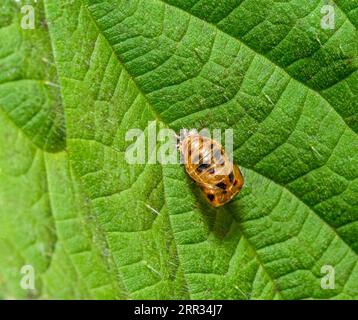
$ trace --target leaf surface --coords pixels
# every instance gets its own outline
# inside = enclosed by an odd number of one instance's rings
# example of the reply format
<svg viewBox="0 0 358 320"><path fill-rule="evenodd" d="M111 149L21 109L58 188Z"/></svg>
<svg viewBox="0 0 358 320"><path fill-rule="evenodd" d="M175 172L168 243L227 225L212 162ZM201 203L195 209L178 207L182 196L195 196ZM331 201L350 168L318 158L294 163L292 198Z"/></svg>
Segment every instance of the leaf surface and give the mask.
<svg viewBox="0 0 358 320"><path fill-rule="evenodd" d="M152 0L110 1L90 0L61 2L56 0L38 6L40 16L47 23L36 29L37 39L30 30L23 31L11 14L1 16L1 70L11 70L13 61L11 55L28 56L15 48L33 46L41 38L43 54L34 53L35 60L46 55L46 62L37 74L30 59L21 59L16 63L22 71L14 78L8 76L0 86L1 133L0 182L0 266L0 292L3 297L28 297L28 293L19 287L21 265L33 264L37 276L35 297L57 298L188 299L257 299L358 298L358 274L357 260L358 244L358 143L356 131L356 7L345 1L337 1L336 30L320 30L320 1L313 1L302 7L295 1L276 3L253 1L166 1ZM154 121L157 128L171 128L177 131L182 127L234 129L234 159L243 169L245 188L234 201L219 210L211 208L180 165L129 165L125 160L125 151L131 142L125 141L127 129L139 128L147 132L149 121ZM335 288L330 290L321 288L321 267L329 264L335 268ZM16 12L11 0L2 5L10 12ZM32 119L35 112L45 115Z"/></svg>

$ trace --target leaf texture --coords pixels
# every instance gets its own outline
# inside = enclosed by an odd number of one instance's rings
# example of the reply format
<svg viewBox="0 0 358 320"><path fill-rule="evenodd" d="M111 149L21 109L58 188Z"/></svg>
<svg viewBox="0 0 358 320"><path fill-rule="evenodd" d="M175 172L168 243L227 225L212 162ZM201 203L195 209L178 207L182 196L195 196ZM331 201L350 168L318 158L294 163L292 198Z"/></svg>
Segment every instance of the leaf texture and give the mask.
<svg viewBox="0 0 358 320"><path fill-rule="evenodd" d="M10 1L5 2L0 21L0 78L0 123L2 152L0 156L0 295L5 298L124 299L357 299L358 295L358 181L357 98L356 1L336 1L336 30L322 30L320 26L322 1L312 1L304 5L297 1L276 2L272 1L158 0L103 1L99 0L67 1L52 0L36 6L43 22L36 30L22 30L14 16L19 8ZM234 129L234 159L243 169L245 188L234 201L220 209L211 208L180 165L129 165L125 159L125 152L130 143L124 139L128 129L139 128L147 132L149 121L154 121L157 128L170 128L176 131L183 127ZM37 290L30 295L19 287L20 269L25 263L35 266ZM335 268L335 288L330 290L321 288L321 267L329 264ZM40 52L27 53L35 44ZM17 74L10 72L16 63Z"/></svg>

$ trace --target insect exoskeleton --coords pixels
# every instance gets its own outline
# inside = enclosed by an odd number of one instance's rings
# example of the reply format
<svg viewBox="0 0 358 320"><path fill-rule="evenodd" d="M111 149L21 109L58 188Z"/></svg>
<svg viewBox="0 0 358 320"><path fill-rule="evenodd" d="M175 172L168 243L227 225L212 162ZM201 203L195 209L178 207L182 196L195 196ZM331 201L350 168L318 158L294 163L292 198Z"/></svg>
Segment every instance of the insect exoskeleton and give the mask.
<svg viewBox="0 0 358 320"><path fill-rule="evenodd" d="M221 145L214 140L199 134L195 131L189 131L182 139L179 144L179 148L181 152L186 171L191 178L200 186L210 204L215 207L219 207L230 201L243 187L244 181L243 177L238 166L231 161Z"/></svg>

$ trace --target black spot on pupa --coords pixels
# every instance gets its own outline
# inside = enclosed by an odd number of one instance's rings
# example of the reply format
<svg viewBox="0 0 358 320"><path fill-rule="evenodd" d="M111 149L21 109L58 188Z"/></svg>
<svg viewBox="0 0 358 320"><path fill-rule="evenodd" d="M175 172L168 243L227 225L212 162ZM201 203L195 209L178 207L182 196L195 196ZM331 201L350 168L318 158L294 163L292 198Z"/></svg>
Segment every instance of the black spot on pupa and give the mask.
<svg viewBox="0 0 358 320"><path fill-rule="evenodd" d="M213 194L208 194L207 197L210 201L213 201L215 197Z"/></svg>
<svg viewBox="0 0 358 320"><path fill-rule="evenodd" d="M201 164L196 168L197 172L201 173L202 172L209 167L210 167L210 164L206 164L205 163Z"/></svg>
<svg viewBox="0 0 358 320"><path fill-rule="evenodd" d="M231 173L228 175L230 183L233 183L234 179L234 175L233 172L229 172Z"/></svg>
<svg viewBox="0 0 358 320"><path fill-rule="evenodd" d="M210 168L208 171L209 174L214 174L215 173L215 169L214 168Z"/></svg>
<svg viewBox="0 0 358 320"><path fill-rule="evenodd" d="M238 181L236 179L233 184L235 187L237 185Z"/></svg>
<svg viewBox="0 0 358 320"><path fill-rule="evenodd" d="M221 183L216 184L216 186L224 190L226 189L226 184L223 182L219 182Z"/></svg>

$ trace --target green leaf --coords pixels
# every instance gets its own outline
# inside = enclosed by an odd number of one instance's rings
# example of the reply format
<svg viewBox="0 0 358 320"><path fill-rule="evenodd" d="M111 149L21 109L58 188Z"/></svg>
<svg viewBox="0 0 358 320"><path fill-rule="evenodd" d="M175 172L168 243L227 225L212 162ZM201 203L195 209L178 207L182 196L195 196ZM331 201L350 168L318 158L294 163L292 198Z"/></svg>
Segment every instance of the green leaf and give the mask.
<svg viewBox="0 0 358 320"><path fill-rule="evenodd" d="M336 30L323 30L320 26L322 1L303 2L186 0L118 0L46 1L36 7L37 30L21 30L19 7L10 0L1 5L0 30L0 213L0 296L4 298L117 299L358 299L358 200L357 78L357 53L356 49L357 1L335 1ZM234 159L243 169L245 188L232 202L219 209L210 207L195 184L190 180L181 165L129 165L125 159L125 152L130 143L124 140L128 129L137 128L147 131L149 121L155 121L157 128L171 128L177 131L182 127L234 129ZM36 273L36 290L24 290L20 287L21 267L30 264ZM335 289L323 289L321 267L331 265L335 271Z"/></svg>
<svg viewBox="0 0 358 320"><path fill-rule="evenodd" d="M20 5L12 0L7 0L1 5L0 24L0 103L2 111L12 121L41 149L51 152L63 150L65 146L65 133L64 112L60 96L55 65L54 65L51 46L43 15L43 9L41 5L36 6L37 15L37 30L24 30L20 27L21 23Z"/></svg>

